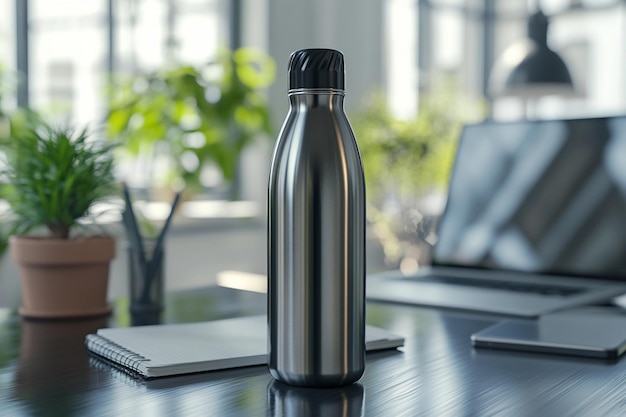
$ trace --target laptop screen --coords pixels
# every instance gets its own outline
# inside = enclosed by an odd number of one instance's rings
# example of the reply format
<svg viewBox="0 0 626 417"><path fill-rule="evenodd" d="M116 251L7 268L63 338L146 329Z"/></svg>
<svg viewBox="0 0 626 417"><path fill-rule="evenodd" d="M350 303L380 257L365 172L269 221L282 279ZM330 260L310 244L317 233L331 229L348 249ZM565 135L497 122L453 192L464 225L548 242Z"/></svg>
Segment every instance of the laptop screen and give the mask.
<svg viewBox="0 0 626 417"><path fill-rule="evenodd" d="M433 255L434 264L455 265L568 275L624 279L626 275L626 117L554 121L488 122L465 126L458 148L450 184L447 205L439 224L438 239Z"/></svg>

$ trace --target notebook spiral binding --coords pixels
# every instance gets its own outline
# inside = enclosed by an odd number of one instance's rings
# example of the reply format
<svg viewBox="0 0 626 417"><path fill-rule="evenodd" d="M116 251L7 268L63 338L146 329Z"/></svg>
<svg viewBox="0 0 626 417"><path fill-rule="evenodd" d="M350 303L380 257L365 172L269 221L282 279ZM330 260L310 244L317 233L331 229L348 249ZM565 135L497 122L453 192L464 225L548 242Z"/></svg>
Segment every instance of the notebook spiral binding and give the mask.
<svg viewBox="0 0 626 417"><path fill-rule="evenodd" d="M145 373L140 368L141 363L150 360L123 347L106 339L94 334L89 334L86 338L86 345L89 350L94 353L121 365L139 374Z"/></svg>
<svg viewBox="0 0 626 417"><path fill-rule="evenodd" d="M92 352L89 352L89 362L90 366L108 374L111 377L121 381L127 385L134 386L144 386L147 380L145 376L111 361L110 360Z"/></svg>

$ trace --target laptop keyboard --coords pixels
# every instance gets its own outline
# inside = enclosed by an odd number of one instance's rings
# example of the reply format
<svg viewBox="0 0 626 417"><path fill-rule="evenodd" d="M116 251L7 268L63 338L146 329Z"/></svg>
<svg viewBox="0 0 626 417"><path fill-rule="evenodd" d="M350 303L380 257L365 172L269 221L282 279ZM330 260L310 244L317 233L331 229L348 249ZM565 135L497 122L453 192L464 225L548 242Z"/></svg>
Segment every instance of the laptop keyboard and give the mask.
<svg viewBox="0 0 626 417"><path fill-rule="evenodd" d="M471 278L462 278L446 276L438 276L419 277L407 277L401 279L406 279L421 282L428 282L467 286L492 289L526 293L565 297L575 295L587 291L587 288L570 286L561 286L542 284L533 284L514 282L495 281L483 279Z"/></svg>

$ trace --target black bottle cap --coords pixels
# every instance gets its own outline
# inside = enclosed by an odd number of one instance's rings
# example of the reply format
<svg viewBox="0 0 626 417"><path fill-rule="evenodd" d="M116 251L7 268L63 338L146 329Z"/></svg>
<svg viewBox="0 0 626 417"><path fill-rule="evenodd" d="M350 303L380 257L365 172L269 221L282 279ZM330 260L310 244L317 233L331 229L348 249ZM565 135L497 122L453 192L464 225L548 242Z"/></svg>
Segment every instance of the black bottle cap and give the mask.
<svg viewBox="0 0 626 417"><path fill-rule="evenodd" d="M288 69L289 75L290 89L309 89L313 88L334 89L344 90L344 63L343 54L337 50L327 49L304 49L293 52L290 57Z"/></svg>

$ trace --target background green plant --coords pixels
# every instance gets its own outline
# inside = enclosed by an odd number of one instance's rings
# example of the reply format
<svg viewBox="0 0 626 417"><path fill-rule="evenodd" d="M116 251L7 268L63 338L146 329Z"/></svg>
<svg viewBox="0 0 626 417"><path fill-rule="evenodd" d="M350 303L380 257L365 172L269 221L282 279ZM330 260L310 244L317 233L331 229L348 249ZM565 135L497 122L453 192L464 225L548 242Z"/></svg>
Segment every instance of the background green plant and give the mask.
<svg viewBox="0 0 626 417"><path fill-rule="evenodd" d="M241 151L261 133L271 134L269 110L261 90L273 82L275 75L275 62L265 53L255 49L243 48L233 51L223 50L216 59L200 67L179 66L129 77L120 76L112 85L109 97L109 111L107 119L107 136L123 143L122 149L131 156L144 155L166 155L171 162L170 183L182 179L188 190L197 191L202 188L200 175L206 162L214 162L226 180L233 180ZM186 158L195 158L196 163L190 167L182 160Z"/></svg>
<svg viewBox="0 0 626 417"><path fill-rule="evenodd" d="M6 183L4 195L10 206L11 225L9 234L25 234L40 226L45 226L52 237L66 239L70 237L71 230L77 225L79 220L87 216L92 205L115 192L112 148L113 144L90 141L87 129L58 128L50 126L31 114L31 123L20 127L16 125L10 140L2 143L2 148L6 156L6 166L2 172Z"/></svg>
<svg viewBox="0 0 626 417"><path fill-rule="evenodd" d="M419 111L411 118L401 119L393 115L381 93L373 95L351 119L362 157L367 189L368 219L374 226L389 262L396 262L403 254L403 240L417 239L417 225L423 217L417 210L420 200L430 193L445 191L453 161L458 137L465 121L482 118L485 109L481 102L456 95L453 82L442 83L431 93L419 97ZM394 206L393 213L387 209Z"/></svg>

